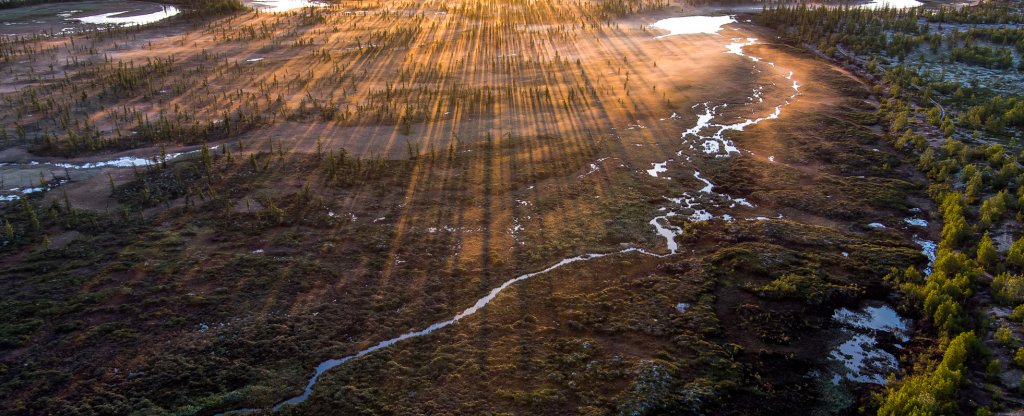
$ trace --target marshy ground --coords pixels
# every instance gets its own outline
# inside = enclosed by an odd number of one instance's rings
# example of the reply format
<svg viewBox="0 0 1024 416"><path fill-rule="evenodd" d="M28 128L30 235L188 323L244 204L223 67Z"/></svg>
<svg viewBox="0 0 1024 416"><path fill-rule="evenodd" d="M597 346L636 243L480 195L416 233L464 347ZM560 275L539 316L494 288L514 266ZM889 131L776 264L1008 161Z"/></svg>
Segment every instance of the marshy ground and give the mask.
<svg viewBox="0 0 1024 416"><path fill-rule="evenodd" d="M875 114L878 101L864 82L802 50L776 43L773 32L753 25L744 14L710 33L672 35L650 25L695 11L681 4L654 2L343 2L286 12L165 20L143 28L114 28L72 35L0 38L0 173L11 200L0 204L13 235L0 249L0 414L210 414L248 407L263 412L302 391L317 365L452 318L508 280L590 252L610 255L566 265L511 285L480 310L451 326L380 349L322 374L305 402L279 410L299 414L635 414L684 411L719 414L843 413L864 403L876 385L849 380L886 376L893 366L850 370L832 353L852 335L832 317L836 308L890 300L883 277L891 267L924 266L928 261L917 241L935 239L937 227L911 225L904 218L931 219L924 177L887 145ZM902 360L924 341L882 333L866 349ZM84 165L120 158L139 162L137 167ZM161 154L192 152L164 162Z"/></svg>

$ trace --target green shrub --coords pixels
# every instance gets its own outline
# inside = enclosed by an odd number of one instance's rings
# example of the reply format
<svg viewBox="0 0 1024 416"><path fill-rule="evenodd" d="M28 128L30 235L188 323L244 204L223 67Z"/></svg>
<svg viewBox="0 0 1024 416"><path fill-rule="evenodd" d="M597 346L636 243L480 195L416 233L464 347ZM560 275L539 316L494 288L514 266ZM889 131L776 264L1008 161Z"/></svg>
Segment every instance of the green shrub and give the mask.
<svg viewBox="0 0 1024 416"><path fill-rule="evenodd" d="M837 294L855 292L857 288L850 286L842 286L829 283L814 275L787 274L755 290L762 296L776 298L799 299L811 304L820 304Z"/></svg>
<svg viewBox="0 0 1024 416"><path fill-rule="evenodd" d="M1015 341L1013 336L1012 331L1009 327L1004 324L997 329L994 334L994 339L1000 343L1007 346L1012 345Z"/></svg>
<svg viewBox="0 0 1024 416"><path fill-rule="evenodd" d="M952 415L957 413L957 399L959 387L963 380L966 361L971 352L977 350L979 343L973 332L965 332L957 336L950 342L943 355L943 359L931 372L912 375L907 377L894 386L888 387L884 401L878 411L879 416L929 415Z"/></svg>
<svg viewBox="0 0 1024 416"><path fill-rule="evenodd" d="M1009 317L1009 319L1015 322L1019 323L1024 322L1024 305L1017 305L1012 312Z"/></svg>
<svg viewBox="0 0 1024 416"><path fill-rule="evenodd" d="M1011 246L1007 254L1006 261L1007 264L1017 267L1019 269L1024 268L1024 236L1014 242Z"/></svg>
<svg viewBox="0 0 1024 416"><path fill-rule="evenodd" d="M187 0L183 3L190 9L190 13L197 15L209 15L226 14L244 11L249 9L239 0Z"/></svg>
<svg viewBox="0 0 1024 416"><path fill-rule="evenodd" d="M1001 363L999 359L992 359L986 367L986 376L989 381L997 381L1002 370Z"/></svg>
<svg viewBox="0 0 1024 416"><path fill-rule="evenodd" d="M991 286L992 291L997 301L1004 304L1019 304L1024 303L1024 276L1005 272L994 277Z"/></svg>

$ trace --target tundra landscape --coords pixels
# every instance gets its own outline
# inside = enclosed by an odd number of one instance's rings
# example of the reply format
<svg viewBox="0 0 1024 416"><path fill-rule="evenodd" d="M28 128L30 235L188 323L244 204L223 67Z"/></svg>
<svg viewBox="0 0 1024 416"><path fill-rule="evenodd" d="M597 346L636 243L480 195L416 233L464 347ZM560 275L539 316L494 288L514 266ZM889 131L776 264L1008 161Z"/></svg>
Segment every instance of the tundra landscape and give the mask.
<svg viewBox="0 0 1024 416"><path fill-rule="evenodd" d="M788 415L1011 415L1024 409L1024 152L1024 4L1018 0L774 3L703 0L280 0L82 1L0 0L0 415L237 415L242 414L465 415Z"/></svg>

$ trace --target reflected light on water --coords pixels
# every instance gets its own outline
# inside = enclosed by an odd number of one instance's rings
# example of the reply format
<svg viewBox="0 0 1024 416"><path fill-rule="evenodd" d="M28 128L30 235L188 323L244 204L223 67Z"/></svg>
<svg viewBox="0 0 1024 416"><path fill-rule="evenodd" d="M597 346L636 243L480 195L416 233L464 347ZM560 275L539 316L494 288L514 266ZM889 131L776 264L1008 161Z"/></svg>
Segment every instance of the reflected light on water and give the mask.
<svg viewBox="0 0 1024 416"><path fill-rule="evenodd" d="M677 17L660 20L651 25L651 27L664 30L671 32L666 35L659 36L656 38L662 38L675 35L698 34L715 34L721 30L724 25L737 22L733 16L689 16L685 17Z"/></svg>

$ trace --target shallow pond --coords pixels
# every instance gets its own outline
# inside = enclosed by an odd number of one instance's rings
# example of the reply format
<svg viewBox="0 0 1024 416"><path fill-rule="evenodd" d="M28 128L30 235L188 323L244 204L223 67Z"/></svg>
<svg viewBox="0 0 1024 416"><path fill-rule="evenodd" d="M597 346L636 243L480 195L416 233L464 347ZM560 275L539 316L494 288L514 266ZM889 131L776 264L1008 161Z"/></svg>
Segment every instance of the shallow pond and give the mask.
<svg viewBox="0 0 1024 416"><path fill-rule="evenodd" d="M127 26L154 23L182 13L179 8L172 5L130 0L117 0L115 1L88 1L45 4L21 7L4 10L0 14L0 35L25 36L35 34L47 34L77 32L96 29L106 26Z"/></svg>
<svg viewBox="0 0 1024 416"><path fill-rule="evenodd" d="M688 16L663 19L658 21L650 26L654 28L670 32L657 38L662 38L675 35L696 34L715 34L719 32L723 26L736 21L733 16Z"/></svg>
<svg viewBox="0 0 1024 416"><path fill-rule="evenodd" d="M322 2L303 0L247 0L242 2L248 6L261 11L272 12L283 12L310 7L323 7L327 4Z"/></svg>
<svg viewBox="0 0 1024 416"><path fill-rule="evenodd" d="M897 9L912 8L922 6L922 2L915 0L876 0L866 4L858 5L858 7L870 9L879 9L890 8Z"/></svg>
<svg viewBox="0 0 1024 416"><path fill-rule="evenodd" d="M147 13L141 12L137 9L78 17L69 18L85 24L99 25L128 26L144 25L154 23L174 16L180 14L180 10L174 6L160 6L160 10Z"/></svg>
<svg viewBox="0 0 1024 416"><path fill-rule="evenodd" d="M851 382L884 385L889 374L899 370L898 360L889 350L903 348L898 344L884 344L881 335L890 334L899 342L909 341L909 322L888 305L880 302L867 302L855 310L844 308L837 309L833 315L833 321L840 325L840 341L829 354L830 359L839 364L837 371L833 374L832 381L835 385L844 380Z"/></svg>

